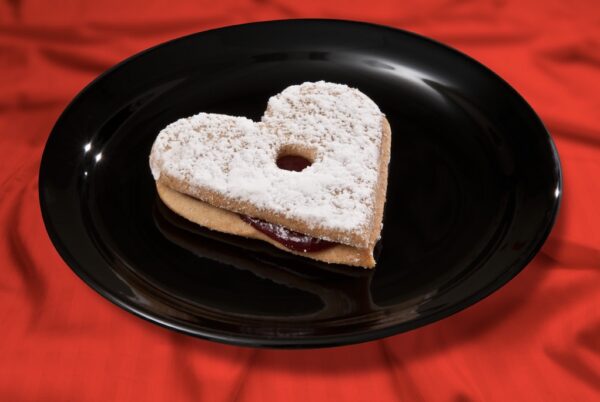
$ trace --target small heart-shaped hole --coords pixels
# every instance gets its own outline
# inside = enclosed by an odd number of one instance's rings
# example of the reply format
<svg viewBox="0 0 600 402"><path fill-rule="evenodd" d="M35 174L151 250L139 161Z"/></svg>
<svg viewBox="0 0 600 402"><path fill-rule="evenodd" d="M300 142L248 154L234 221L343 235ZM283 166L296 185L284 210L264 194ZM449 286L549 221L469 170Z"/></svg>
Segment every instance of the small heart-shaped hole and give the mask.
<svg viewBox="0 0 600 402"><path fill-rule="evenodd" d="M303 170L312 164L314 160L314 151L298 146L284 146L277 155L276 164L280 169L299 172Z"/></svg>

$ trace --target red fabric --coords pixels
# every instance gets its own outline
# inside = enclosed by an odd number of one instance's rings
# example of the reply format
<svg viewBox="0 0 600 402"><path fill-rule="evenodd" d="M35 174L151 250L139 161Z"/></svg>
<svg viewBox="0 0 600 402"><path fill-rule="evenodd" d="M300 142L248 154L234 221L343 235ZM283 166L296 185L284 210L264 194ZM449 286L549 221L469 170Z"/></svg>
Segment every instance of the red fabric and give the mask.
<svg viewBox="0 0 600 402"><path fill-rule="evenodd" d="M157 1L5 0L0 3L0 398L4 401L331 401L600 401L600 203L600 9L596 0L569 2L561 0L476 0L347 1L338 4L319 0L187 1L160 5ZM53 124L69 100L91 79L118 61L159 42L204 29L256 20L297 17L326 17L367 20L411 30L448 43L487 64L519 90L539 113L556 139L564 169L564 201L558 223L544 249L523 273L495 294L467 310L430 326L379 341L349 347L308 351L253 350L217 344L176 334L148 323L113 306L81 282L62 261L48 239L38 206L37 175L43 146Z"/></svg>

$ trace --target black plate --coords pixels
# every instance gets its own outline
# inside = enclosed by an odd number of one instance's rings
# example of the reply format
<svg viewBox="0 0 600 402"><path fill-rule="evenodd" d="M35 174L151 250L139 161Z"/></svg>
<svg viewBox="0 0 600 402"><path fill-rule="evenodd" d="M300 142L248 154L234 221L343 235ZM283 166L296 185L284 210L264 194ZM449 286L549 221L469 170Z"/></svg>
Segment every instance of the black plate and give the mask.
<svg viewBox="0 0 600 402"><path fill-rule="evenodd" d="M41 165L39 187L42 212L51 239L65 261L88 284L113 303L148 320L191 335L241 345L283 347L331 346L375 339L414 328L455 313L485 297L515 276L534 257L552 228L560 200L561 174L557 153L543 124L524 100L499 77L470 58L434 41L395 29L363 23L323 20L293 20L233 26L184 37L145 51L112 68L83 90L61 115L47 143ZM373 271L317 263L279 251L264 243L207 231L172 214L158 199L148 165L149 148L160 129L176 119L203 111L260 118L268 98L291 84L319 80L344 83L360 89L374 100L388 117L393 133L388 195L377 268Z"/></svg>

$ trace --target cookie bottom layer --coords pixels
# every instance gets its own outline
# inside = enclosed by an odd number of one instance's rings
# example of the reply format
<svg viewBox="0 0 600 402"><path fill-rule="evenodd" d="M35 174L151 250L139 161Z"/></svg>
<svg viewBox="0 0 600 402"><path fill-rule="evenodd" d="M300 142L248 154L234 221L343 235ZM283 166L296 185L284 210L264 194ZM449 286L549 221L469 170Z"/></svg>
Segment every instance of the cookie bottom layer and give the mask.
<svg viewBox="0 0 600 402"><path fill-rule="evenodd" d="M257 230L249 224L243 221L238 214L219 208L184 194L177 192L157 181L157 191L162 201L174 212L188 220L204 227L221 232L265 241L280 249L293 254L324 262L372 268L376 265L373 256L373 249L364 249L340 244L328 249L316 252L298 252L291 250Z"/></svg>

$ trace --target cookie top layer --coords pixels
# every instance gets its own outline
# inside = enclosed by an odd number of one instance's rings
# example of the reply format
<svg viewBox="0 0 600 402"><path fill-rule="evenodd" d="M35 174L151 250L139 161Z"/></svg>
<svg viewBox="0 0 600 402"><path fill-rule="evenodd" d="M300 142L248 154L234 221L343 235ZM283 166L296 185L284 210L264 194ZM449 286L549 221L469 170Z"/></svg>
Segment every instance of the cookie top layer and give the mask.
<svg viewBox="0 0 600 402"><path fill-rule="evenodd" d="M359 90L343 85L320 81L291 86L269 99L266 112L258 123L243 117L202 113L178 120L161 131L152 147L150 165L155 180L186 184L177 190L214 204L215 193L221 205L214 206L247 214L249 209L239 207L244 203L253 206L254 216L268 220L269 215L284 216L303 223L308 228L336 232L339 236L320 236L327 239L353 245L363 232L371 230L379 169L384 116L375 103ZM283 170L277 167L276 160L282 149L294 149L300 154L309 154L314 162L301 172Z"/></svg>

